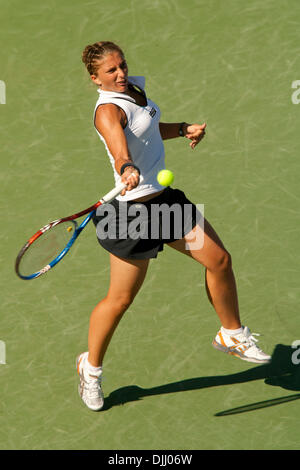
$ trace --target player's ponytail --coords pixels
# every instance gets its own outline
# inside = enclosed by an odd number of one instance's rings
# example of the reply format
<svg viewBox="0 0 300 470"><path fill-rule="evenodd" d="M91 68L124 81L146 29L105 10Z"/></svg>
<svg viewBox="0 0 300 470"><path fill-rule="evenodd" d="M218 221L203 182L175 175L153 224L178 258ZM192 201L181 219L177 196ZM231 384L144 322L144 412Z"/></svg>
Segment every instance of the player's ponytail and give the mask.
<svg viewBox="0 0 300 470"><path fill-rule="evenodd" d="M98 62L102 60L106 55L113 52L118 52L124 58L124 54L120 47L114 43L109 41L100 41L102 42L97 42L91 45L87 45L83 51L82 56L82 61L85 65L90 75L93 75L97 73L97 69L99 65Z"/></svg>

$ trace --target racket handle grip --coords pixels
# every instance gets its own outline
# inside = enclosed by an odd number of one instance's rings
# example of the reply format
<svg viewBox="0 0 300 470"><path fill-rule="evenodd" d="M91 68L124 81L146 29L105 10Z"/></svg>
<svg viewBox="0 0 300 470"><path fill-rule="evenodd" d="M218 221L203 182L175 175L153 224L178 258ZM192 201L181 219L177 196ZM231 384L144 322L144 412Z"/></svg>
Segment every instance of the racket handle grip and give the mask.
<svg viewBox="0 0 300 470"><path fill-rule="evenodd" d="M102 198L102 203L106 203L110 202L122 192L122 190L126 188L126 184L122 182L122 183L119 184ZM143 182L143 177L141 176L140 175L139 184Z"/></svg>

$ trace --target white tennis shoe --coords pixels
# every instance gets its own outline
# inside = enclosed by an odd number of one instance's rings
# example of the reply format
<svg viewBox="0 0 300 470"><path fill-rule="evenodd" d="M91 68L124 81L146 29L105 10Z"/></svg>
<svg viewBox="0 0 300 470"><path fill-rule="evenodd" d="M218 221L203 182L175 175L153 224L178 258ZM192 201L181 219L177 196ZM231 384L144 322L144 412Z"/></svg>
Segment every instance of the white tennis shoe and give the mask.
<svg viewBox="0 0 300 470"><path fill-rule="evenodd" d="M89 375L86 369L85 364L88 356L88 352L84 352L77 357L76 363L77 371L79 375L80 381L78 388L79 394L86 406L90 409L94 411L98 411L102 409L104 404L104 396L102 391L101 384L102 370L98 377Z"/></svg>
<svg viewBox="0 0 300 470"><path fill-rule="evenodd" d="M225 333L222 326L212 343L213 347L219 350L228 354L236 356L243 360L250 362L263 364L271 362L271 357L258 348L256 344L258 340L254 337L260 334L251 333L247 326L243 328L243 332L235 335L231 336Z"/></svg>

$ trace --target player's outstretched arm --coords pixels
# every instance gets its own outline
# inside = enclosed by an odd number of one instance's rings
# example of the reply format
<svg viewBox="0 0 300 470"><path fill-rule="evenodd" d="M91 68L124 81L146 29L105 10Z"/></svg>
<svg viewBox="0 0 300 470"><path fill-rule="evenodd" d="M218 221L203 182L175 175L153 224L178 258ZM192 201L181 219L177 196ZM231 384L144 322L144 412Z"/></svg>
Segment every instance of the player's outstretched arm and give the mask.
<svg viewBox="0 0 300 470"><path fill-rule="evenodd" d="M202 140L205 134L206 123L200 125L200 124L176 123L166 123L160 122L159 125L160 133L163 140L171 139L176 137L183 136L191 140L190 146L193 150L197 144Z"/></svg>

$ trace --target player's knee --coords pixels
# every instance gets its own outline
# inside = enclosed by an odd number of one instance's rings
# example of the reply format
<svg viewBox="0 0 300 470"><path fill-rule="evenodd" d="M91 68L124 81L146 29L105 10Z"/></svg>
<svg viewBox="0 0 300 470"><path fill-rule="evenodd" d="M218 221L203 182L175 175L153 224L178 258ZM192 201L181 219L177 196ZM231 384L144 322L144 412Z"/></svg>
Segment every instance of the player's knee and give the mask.
<svg viewBox="0 0 300 470"><path fill-rule="evenodd" d="M114 308L117 314L123 314L130 306L133 301L134 297L129 293L125 293L113 300Z"/></svg>
<svg viewBox="0 0 300 470"><path fill-rule="evenodd" d="M232 260L231 256L229 252L225 250L221 250L223 251L216 257L213 270L219 272L225 272L232 269Z"/></svg>

